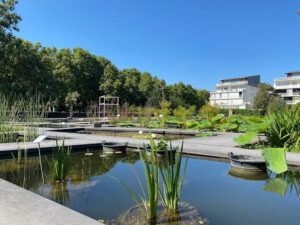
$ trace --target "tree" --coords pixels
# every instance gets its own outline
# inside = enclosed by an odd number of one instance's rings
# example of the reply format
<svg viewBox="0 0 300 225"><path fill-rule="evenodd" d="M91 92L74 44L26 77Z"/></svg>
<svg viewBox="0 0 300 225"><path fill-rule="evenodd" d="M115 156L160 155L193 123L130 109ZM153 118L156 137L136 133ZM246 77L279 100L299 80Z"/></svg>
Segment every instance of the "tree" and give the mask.
<svg viewBox="0 0 300 225"><path fill-rule="evenodd" d="M124 82L123 84L122 97L126 101L130 104L141 105L143 104L141 94L139 90L139 85L141 78L141 73L135 68L131 68L133 69L125 69L121 71L121 77Z"/></svg>
<svg viewBox="0 0 300 225"><path fill-rule="evenodd" d="M117 96L119 95L121 86L122 85L122 81L120 76L119 71L113 64L109 64L105 67L103 76L100 82L100 86L99 88L100 90L104 95Z"/></svg>
<svg viewBox="0 0 300 225"><path fill-rule="evenodd" d="M258 86L259 90L257 94L254 99L254 108L259 109L261 109L263 114L265 114L267 111L269 103L274 100L275 96L276 97L278 96L274 93L274 89L270 84L264 83L260 83Z"/></svg>
<svg viewBox="0 0 300 225"><path fill-rule="evenodd" d="M74 110L74 109L78 104L78 100L80 96L78 92L74 91L76 92L69 92L66 97L65 102L66 102L66 106L68 107L70 112L70 116L73 116Z"/></svg>
<svg viewBox="0 0 300 225"><path fill-rule="evenodd" d="M160 104L161 102L166 100L166 84L164 80L160 80L156 77L154 77L153 80L153 87L148 96L147 97L147 103L145 103L149 106L156 107L156 108L160 107Z"/></svg>
<svg viewBox="0 0 300 225"><path fill-rule="evenodd" d="M14 31L19 31L18 27L17 26L18 23L21 19L21 17L14 12L13 12L15 9L15 5L19 2L16 0L2 0L2 4L0 4L0 43L1 45L7 42L12 36L12 35L11 31L16 30Z"/></svg>

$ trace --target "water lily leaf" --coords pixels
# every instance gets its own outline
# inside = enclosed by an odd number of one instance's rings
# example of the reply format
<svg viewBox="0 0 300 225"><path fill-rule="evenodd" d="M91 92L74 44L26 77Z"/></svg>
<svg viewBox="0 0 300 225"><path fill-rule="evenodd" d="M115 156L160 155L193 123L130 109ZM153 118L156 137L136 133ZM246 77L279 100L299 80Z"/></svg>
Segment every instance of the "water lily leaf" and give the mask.
<svg viewBox="0 0 300 225"><path fill-rule="evenodd" d="M267 180L265 184L262 188L262 190L267 191L265 192L270 192L277 193L283 196L285 196L288 188L288 183L280 178L275 178L273 179Z"/></svg>
<svg viewBox="0 0 300 225"><path fill-rule="evenodd" d="M277 174L283 173L283 172L287 171L287 166L285 156L285 149L283 148L265 148L267 149L263 149L261 153L264 158L266 162L267 168L276 173Z"/></svg>
<svg viewBox="0 0 300 225"><path fill-rule="evenodd" d="M198 126L198 122L193 120L189 120L191 121L187 121L186 124L187 129L198 129L196 127Z"/></svg>
<svg viewBox="0 0 300 225"><path fill-rule="evenodd" d="M257 132L251 131L248 132L243 135L238 136L240 137L234 138L234 140L237 144L242 145L249 143L251 141L256 138L257 134Z"/></svg>
<svg viewBox="0 0 300 225"><path fill-rule="evenodd" d="M271 125L273 121L272 119L268 119L261 123L253 123L249 125L248 130L251 131L260 131L260 132L265 130Z"/></svg>
<svg viewBox="0 0 300 225"><path fill-rule="evenodd" d="M217 115L211 119L213 120L211 121L215 122L222 119L224 117L220 114Z"/></svg>

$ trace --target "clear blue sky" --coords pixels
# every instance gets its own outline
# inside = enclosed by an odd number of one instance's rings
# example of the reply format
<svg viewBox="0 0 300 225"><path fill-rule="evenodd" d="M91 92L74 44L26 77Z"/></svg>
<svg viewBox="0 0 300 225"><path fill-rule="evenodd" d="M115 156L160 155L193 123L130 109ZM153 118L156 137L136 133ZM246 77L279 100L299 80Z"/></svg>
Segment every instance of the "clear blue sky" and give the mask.
<svg viewBox="0 0 300 225"><path fill-rule="evenodd" d="M183 0L179 1L175 0L19 0L17 11L23 19L19 26L21 31L16 35L33 42L39 41L45 46L54 46L58 48L72 47L79 47L89 50L92 54L104 56L109 59L120 69L135 67L142 72L146 71L166 80L168 84L178 82L191 83L195 88L211 90L220 79L238 76L260 74L264 82L273 83L273 78L284 76L283 72L300 70L300 15L295 13L300 7L300 0Z"/></svg>

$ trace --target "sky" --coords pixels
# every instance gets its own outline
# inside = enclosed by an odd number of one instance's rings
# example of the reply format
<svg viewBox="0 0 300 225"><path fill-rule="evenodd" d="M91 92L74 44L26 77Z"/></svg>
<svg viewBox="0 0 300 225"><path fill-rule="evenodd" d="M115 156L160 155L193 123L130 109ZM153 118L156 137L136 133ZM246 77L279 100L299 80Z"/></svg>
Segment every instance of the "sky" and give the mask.
<svg viewBox="0 0 300 225"><path fill-rule="evenodd" d="M274 77L283 77L285 72L300 70L300 14L296 14L296 10L300 10L300 0L294 0L160 0L38 0L20 0L15 10L23 18L19 25L20 31L15 35L33 42L40 42L44 46L60 48L71 48L80 47L87 50L93 54L106 57L120 69L136 67L140 72L147 72L166 80L167 84L182 82L192 84L194 88L213 90L215 85L221 79L260 74L262 82L273 84Z"/></svg>

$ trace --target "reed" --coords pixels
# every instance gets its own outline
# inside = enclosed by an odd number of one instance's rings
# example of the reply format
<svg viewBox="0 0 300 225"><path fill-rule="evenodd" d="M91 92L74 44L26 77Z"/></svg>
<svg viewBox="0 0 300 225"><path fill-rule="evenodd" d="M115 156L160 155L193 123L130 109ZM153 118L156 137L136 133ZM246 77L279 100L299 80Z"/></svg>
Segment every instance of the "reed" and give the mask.
<svg viewBox="0 0 300 225"><path fill-rule="evenodd" d="M156 224L157 218L157 208L159 192L160 191L159 186L159 165L156 146L155 145L150 131L151 160L149 162L145 146L140 152L140 157L141 157L146 181L147 185L147 197L142 186L140 179L134 171L134 173L144 194L143 198L140 194L139 197L142 203L140 203L138 199L135 195L126 184L116 177L111 177L121 183L130 194L136 203L145 219L147 221L151 224Z"/></svg>
<svg viewBox="0 0 300 225"><path fill-rule="evenodd" d="M167 148L163 149L165 150L165 165L160 167L160 173L162 178L163 188L163 195L161 190L160 194L164 204L169 210L174 211L177 209L181 193L187 165L188 159L185 160L184 168L182 174L181 172L183 144L183 141L179 152L177 152L175 158L172 152L172 146L170 143L170 152L167 151Z"/></svg>
<svg viewBox="0 0 300 225"><path fill-rule="evenodd" d="M69 161L71 150L71 148L70 147L66 148L64 142L64 138L62 144L59 148L58 143L57 139L56 141L56 147L53 152L53 156L51 161L49 164L50 168L52 172L52 177L57 181L64 181L68 173L69 165Z"/></svg>

